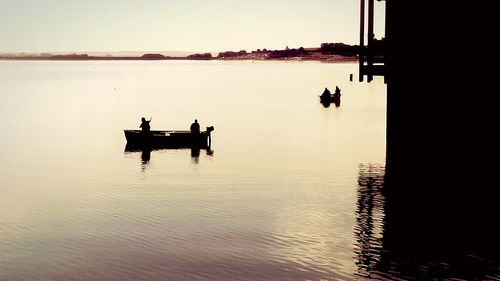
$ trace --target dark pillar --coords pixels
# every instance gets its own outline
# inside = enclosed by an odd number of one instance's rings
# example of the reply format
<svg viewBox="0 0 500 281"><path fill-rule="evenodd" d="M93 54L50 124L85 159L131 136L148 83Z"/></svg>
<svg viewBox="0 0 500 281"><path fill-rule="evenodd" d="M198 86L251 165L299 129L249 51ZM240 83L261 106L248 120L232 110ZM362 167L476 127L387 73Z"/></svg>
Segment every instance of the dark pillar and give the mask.
<svg viewBox="0 0 500 281"><path fill-rule="evenodd" d="M359 62L359 82L363 82L364 70L365 49L364 42L364 37L365 17L365 0L360 0L360 31Z"/></svg>
<svg viewBox="0 0 500 281"><path fill-rule="evenodd" d="M374 0L368 0L368 37L367 42L368 40L367 55L367 66L368 72L367 79L370 83L373 79L373 52L374 44L373 46L374 36Z"/></svg>
<svg viewBox="0 0 500 281"><path fill-rule="evenodd" d="M498 149L490 143L489 130L479 129L491 122L482 112L488 107L481 86L489 83L473 73L479 68L473 63L467 63L468 55L472 55L468 47L455 32L463 20L461 16L451 13L445 8L439 8L425 2L386 1L386 28L387 114L387 146L386 183L384 187L386 220L383 242L386 258L415 259L419 262L432 261L441 257L456 259L473 255L494 259L499 247L498 239L500 233L493 227L499 213L493 195L496 178L493 166L483 159ZM461 60L452 54L459 54L466 58Z"/></svg>

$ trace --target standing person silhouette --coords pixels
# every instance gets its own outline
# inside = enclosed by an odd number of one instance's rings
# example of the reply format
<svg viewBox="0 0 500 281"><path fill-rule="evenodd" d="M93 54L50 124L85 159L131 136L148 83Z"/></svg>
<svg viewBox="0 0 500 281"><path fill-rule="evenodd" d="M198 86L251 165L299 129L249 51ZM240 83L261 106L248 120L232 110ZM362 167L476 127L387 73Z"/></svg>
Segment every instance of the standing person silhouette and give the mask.
<svg viewBox="0 0 500 281"><path fill-rule="evenodd" d="M150 126L149 122L150 123L152 119L151 116L149 121L147 120L143 117L141 119L141 123L140 128L142 129L142 133L147 134L145 133L149 134L150 132Z"/></svg>
<svg viewBox="0 0 500 281"><path fill-rule="evenodd" d="M200 126L197 119L196 120L195 118L194 123L192 123L190 127L192 142L192 148L199 148L200 144Z"/></svg>
<svg viewBox="0 0 500 281"><path fill-rule="evenodd" d="M197 119L196 120L195 118L194 123L191 124L190 129L192 135L199 135L200 133L200 126Z"/></svg>

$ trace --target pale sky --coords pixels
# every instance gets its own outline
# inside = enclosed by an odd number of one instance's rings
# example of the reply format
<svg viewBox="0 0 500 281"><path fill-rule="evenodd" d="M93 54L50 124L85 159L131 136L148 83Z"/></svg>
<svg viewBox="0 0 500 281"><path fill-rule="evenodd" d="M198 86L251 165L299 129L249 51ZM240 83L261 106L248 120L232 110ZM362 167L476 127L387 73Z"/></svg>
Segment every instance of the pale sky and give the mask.
<svg viewBox="0 0 500 281"><path fill-rule="evenodd" d="M165 0L0 0L0 52L58 52L71 51L80 52L103 51L107 52L120 51L182 51L205 52L232 50L276 49L306 47L318 47L325 42L341 42L349 44L359 44L359 0ZM383 37L385 2L375 1L376 11L375 33L377 38Z"/></svg>

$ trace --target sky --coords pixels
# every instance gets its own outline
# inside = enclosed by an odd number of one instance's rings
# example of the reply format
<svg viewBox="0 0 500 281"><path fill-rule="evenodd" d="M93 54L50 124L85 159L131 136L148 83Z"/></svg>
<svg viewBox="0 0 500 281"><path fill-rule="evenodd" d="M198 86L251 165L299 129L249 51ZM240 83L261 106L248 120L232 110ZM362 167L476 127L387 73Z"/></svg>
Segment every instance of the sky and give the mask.
<svg viewBox="0 0 500 281"><path fill-rule="evenodd" d="M291 48L306 47L319 47L322 42L340 42L348 44L359 44L359 0L161 0L0 0L0 52L62 52L73 51L77 52L94 51L112 52L117 51L175 51L208 52L232 50L283 49L287 46ZM375 1L375 38L383 38L385 2Z"/></svg>

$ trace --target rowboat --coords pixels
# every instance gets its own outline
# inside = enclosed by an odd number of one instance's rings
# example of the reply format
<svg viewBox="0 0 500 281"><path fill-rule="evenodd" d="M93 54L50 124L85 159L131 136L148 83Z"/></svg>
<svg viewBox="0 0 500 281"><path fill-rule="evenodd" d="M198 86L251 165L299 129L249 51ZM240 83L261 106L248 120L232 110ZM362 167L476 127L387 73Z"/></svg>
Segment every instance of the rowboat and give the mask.
<svg viewBox="0 0 500 281"><path fill-rule="evenodd" d="M214 129L213 126L209 126L206 131L202 131L196 135L187 130L152 130L148 133L145 133L140 130L124 130L125 137L127 141L127 147L135 147L140 148L146 146L152 148L195 148L206 149L210 148L211 142L211 133Z"/></svg>
<svg viewBox="0 0 500 281"><path fill-rule="evenodd" d="M320 102L323 103L339 103L340 101L340 94L332 94L328 95L321 95L320 98Z"/></svg>

